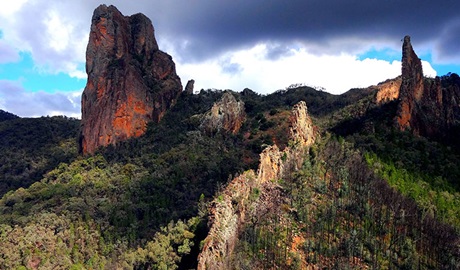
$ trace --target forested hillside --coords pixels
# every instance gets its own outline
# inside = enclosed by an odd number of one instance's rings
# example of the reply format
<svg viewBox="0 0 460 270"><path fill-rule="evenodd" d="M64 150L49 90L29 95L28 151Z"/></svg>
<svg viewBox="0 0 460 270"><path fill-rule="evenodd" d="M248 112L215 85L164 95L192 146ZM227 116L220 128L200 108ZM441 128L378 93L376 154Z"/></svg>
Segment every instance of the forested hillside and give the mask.
<svg viewBox="0 0 460 270"><path fill-rule="evenodd" d="M318 140L306 153L302 168L291 172L281 179L273 179L271 189L252 189L251 201L271 204L255 216L247 215L233 253L227 256L229 268L246 269L264 269L274 267L300 269L315 267L360 269L364 268L455 269L458 265L459 199L458 180L458 154L454 147L396 130L388 119L392 103L381 106L372 101L376 92L368 89L356 90L342 96L334 96L305 86L262 96L248 89L240 93L230 92L236 99L244 102L247 117L237 134L224 131L206 132L202 125L203 117L222 96L224 91L208 90L195 95L182 94L175 105L158 124L150 124L145 135L98 150L93 156L77 155L77 138L79 121L61 117L30 119L15 118L2 122L3 171L2 180L10 190L0 201L1 268L56 269L123 268L146 269L197 268L197 258L208 232L207 218L216 203L224 199L221 195L230 181L248 169L258 169L261 150L275 143L282 149L288 146L289 114L293 104L305 99L318 133ZM4 164L14 164L14 168L36 168L35 178L19 169L11 170Z"/></svg>
<svg viewBox="0 0 460 270"><path fill-rule="evenodd" d="M53 169L62 162L69 162L77 157L77 136L79 132L80 120L64 117L20 118L11 114L1 111L0 119L0 195L4 195L7 191L23 187L27 187L31 184L42 179L43 174Z"/></svg>

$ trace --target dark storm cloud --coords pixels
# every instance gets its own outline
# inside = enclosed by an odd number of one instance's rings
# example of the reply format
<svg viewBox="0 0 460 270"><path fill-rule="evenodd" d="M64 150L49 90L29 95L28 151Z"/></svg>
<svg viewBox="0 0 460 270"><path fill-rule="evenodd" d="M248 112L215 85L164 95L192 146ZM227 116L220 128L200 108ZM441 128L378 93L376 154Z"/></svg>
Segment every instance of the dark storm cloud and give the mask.
<svg viewBox="0 0 460 270"><path fill-rule="evenodd" d="M31 117L61 114L59 115L75 116L79 115L81 110L80 103L80 95L72 95L72 93L59 92L55 93L48 93L40 91L38 92L27 92L22 86L15 82L4 80L0 80L0 109L10 112L22 117ZM40 111L40 115L36 114Z"/></svg>
<svg viewBox="0 0 460 270"><path fill-rule="evenodd" d="M439 54L438 57L440 61L448 63L454 61L460 61L460 20L459 20L446 27L441 40L436 48Z"/></svg>
<svg viewBox="0 0 460 270"><path fill-rule="evenodd" d="M84 54L79 53L79 47L87 42L90 27L93 4L86 1L77 2L65 1L59 3L51 1L34 1L28 3L21 8L15 15L18 19L11 24L4 22L3 29L5 32L12 32L20 44L15 44L17 49L30 52L37 66L44 67L53 72L68 71L68 64L83 60ZM56 43L62 43L60 49L57 49L52 46L53 38ZM66 32L68 27L69 36L59 36L59 33ZM53 22L53 15L61 20ZM51 26L46 24L54 24Z"/></svg>
<svg viewBox="0 0 460 270"><path fill-rule="evenodd" d="M278 44L274 45L273 44L269 44L268 43L267 48L266 58L270 60L277 60L283 57L287 57L293 55L293 52L292 52L290 47L286 45L282 45Z"/></svg>
<svg viewBox="0 0 460 270"><path fill-rule="evenodd" d="M259 42L272 41L280 43L296 41L321 49L327 53L338 53L355 48L360 43L373 40L378 40L395 45L407 33L420 43L438 42L439 46L439 54L446 54L452 48L441 39L444 29L459 16L460 1L456 0L390 0L386 1L364 0L346 1L302 0L280 1L261 0L243 1L229 0L211 1L197 0L193 1L169 0L158 3L151 1L137 7L142 12L151 17L160 39L166 38L172 42L180 40L187 40L187 45L176 43L175 50L184 61L192 61L214 56L228 50L249 47ZM335 46L333 40L353 39L349 47ZM116 4L126 10L133 10L132 5L121 1Z"/></svg>

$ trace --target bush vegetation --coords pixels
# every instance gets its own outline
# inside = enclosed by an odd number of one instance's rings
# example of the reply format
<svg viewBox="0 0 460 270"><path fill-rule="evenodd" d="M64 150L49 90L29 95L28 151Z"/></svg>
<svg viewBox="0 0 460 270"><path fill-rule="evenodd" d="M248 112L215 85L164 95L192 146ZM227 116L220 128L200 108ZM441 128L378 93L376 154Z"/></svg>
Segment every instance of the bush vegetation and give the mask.
<svg viewBox="0 0 460 270"><path fill-rule="evenodd" d="M240 94L232 93L245 102L247 119L238 134L217 133L206 134L200 130L201 117L222 95L222 91L203 90L197 95L183 94L159 124L150 123L144 136L99 149L93 156L77 155L77 144L80 121L64 117L20 118L5 114L0 123L0 213L0 269L34 268L89 269L174 269L195 268L201 240L207 235L205 203L215 197L219 189L235 176L250 168L257 168L259 155L266 145L276 144L282 148L288 144L287 132L290 107L302 99L306 101L310 112L323 129L328 129L311 149L301 170L292 172L275 184L280 187L275 193L278 203L258 219L248 220L232 260L235 269L268 268L299 269L309 265L340 269L369 267L390 268L454 269L459 266L457 245L459 225L459 156L455 148L392 130L390 121L395 105L390 103L384 107L368 106L372 93L367 89L355 89L339 97L306 87L298 87L263 96L246 89ZM250 200L261 200L263 190L254 190Z"/></svg>

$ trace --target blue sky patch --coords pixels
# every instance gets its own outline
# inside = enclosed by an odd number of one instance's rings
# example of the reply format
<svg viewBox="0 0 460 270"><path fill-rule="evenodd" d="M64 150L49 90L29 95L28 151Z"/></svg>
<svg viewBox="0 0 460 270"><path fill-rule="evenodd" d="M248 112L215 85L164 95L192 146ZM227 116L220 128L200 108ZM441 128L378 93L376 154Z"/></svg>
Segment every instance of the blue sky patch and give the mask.
<svg viewBox="0 0 460 270"><path fill-rule="evenodd" d="M374 48L362 54L358 55L358 59L362 61L363 60L368 58L371 59L386 60L384 61L393 62L394 60L398 61L401 61L401 52L389 48L378 50Z"/></svg>
<svg viewBox="0 0 460 270"><path fill-rule="evenodd" d="M437 74L437 76L441 76L445 75L450 72L460 74L460 65L450 64L444 64L434 63L432 59L433 59L432 54L430 53L426 53L418 56L423 60L430 62L432 67L436 70Z"/></svg>
<svg viewBox="0 0 460 270"><path fill-rule="evenodd" d="M0 79L14 81L19 81L26 90L34 92L39 91L43 91L51 93L58 91L73 91L85 88L86 80L84 79L80 79L71 77L67 74L61 72L56 74L51 74L38 70L35 66L32 58L29 53L20 53L21 61L14 63L9 63L0 65Z"/></svg>
<svg viewBox="0 0 460 270"><path fill-rule="evenodd" d="M397 61L401 61L401 52L399 51L388 48L379 50L372 49L362 54L358 55L358 59L362 61L363 60L368 58L371 59L376 59L383 60L387 61L391 63L395 60ZM436 70L438 76L446 75L448 72L460 74L460 65L450 64L437 64L433 63L431 53L427 53L418 56L423 60L430 62L432 67Z"/></svg>

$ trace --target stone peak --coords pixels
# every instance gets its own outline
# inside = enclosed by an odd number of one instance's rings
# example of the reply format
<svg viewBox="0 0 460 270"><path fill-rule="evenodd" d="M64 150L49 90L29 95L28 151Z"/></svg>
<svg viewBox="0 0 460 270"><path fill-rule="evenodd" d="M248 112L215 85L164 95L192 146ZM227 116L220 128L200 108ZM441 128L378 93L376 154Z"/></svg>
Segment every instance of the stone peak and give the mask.
<svg viewBox="0 0 460 270"><path fill-rule="evenodd" d="M110 15L116 14L126 18L141 18L150 23L151 23L151 21L147 16L142 13L138 13L128 16L124 16L118 9L118 8L113 5L108 6L104 4L101 4L94 10L93 15L93 19L99 17L106 17Z"/></svg>
<svg viewBox="0 0 460 270"><path fill-rule="evenodd" d="M94 10L93 15L93 19L95 18L102 17L106 17L110 14L111 15L115 13L120 15L123 16L121 13L115 6L111 5L108 6L104 4L101 4Z"/></svg>
<svg viewBox="0 0 460 270"><path fill-rule="evenodd" d="M307 106L305 101L301 101L294 105L291 111L291 115L289 120L290 122L290 131L289 129L290 136L292 141L298 142L305 146L310 146L314 141L315 137L315 133L312 120L308 112Z"/></svg>
<svg viewBox="0 0 460 270"><path fill-rule="evenodd" d="M82 129L80 139L82 152L92 154L98 147L117 143L132 137L138 137L145 133L148 121L159 122L168 109L174 105L182 90L180 79L176 73L174 63L171 56L159 50L151 20L141 13L125 16L114 6L100 5L93 13L90 35L86 55L86 69L88 76L88 81L82 96Z"/></svg>
<svg viewBox="0 0 460 270"><path fill-rule="evenodd" d="M410 44L410 36L408 35L407 34L404 38L404 43L405 43L408 44L406 43Z"/></svg>
<svg viewBox="0 0 460 270"><path fill-rule="evenodd" d="M411 42L411 39L409 35L404 36L404 42L402 48L402 78L403 80L415 77L423 77L423 73L421 61L413 49Z"/></svg>

